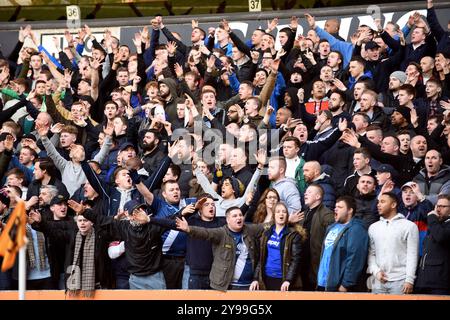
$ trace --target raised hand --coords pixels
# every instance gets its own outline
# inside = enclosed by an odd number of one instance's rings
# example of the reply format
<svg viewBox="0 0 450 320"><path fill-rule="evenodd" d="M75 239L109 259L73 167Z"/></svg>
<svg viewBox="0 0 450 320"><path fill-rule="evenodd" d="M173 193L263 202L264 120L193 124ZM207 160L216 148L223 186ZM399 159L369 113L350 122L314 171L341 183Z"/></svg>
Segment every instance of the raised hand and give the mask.
<svg viewBox="0 0 450 320"><path fill-rule="evenodd" d="M305 17L311 29L315 29L316 25L315 18L311 15L309 13L305 13Z"/></svg>
<svg viewBox="0 0 450 320"><path fill-rule="evenodd" d="M150 39L149 34L148 28L147 26L143 26L145 27L140 31L141 37L141 41L144 42L148 41Z"/></svg>
<svg viewBox="0 0 450 320"><path fill-rule="evenodd" d="M78 32L78 42L79 44L83 44L84 43L84 39L86 35L86 32L84 28L81 28Z"/></svg>
<svg viewBox="0 0 450 320"><path fill-rule="evenodd" d="M149 222L150 222L150 218L145 211L141 208L138 209L133 211L135 212L132 213L132 217L131 219L137 222L141 225L145 224Z"/></svg>
<svg viewBox="0 0 450 320"><path fill-rule="evenodd" d="M339 120L338 127L341 132L343 132L346 128L347 130L347 120L344 118L340 118Z"/></svg>
<svg viewBox="0 0 450 320"><path fill-rule="evenodd" d="M67 203L70 208L74 211L76 215L82 215L84 212L86 208L83 204L84 203L79 203L71 199L67 201Z"/></svg>
<svg viewBox="0 0 450 320"><path fill-rule="evenodd" d="M258 162L258 166L259 168L263 168L266 162L267 157L266 154L266 150L262 149L259 149L255 155L254 153L254 156L257 162Z"/></svg>
<svg viewBox="0 0 450 320"><path fill-rule="evenodd" d="M170 41L166 44L166 45L169 56L171 56L175 55L177 47L177 46L176 42Z"/></svg>
<svg viewBox="0 0 450 320"><path fill-rule="evenodd" d="M276 18L272 19L273 20L267 22L267 30L269 30L269 32L270 32L275 29L278 24L279 20L278 18Z"/></svg>
<svg viewBox="0 0 450 320"><path fill-rule="evenodd" d="M250 54L251 54L251 58L253 62L253 63L257 63L259 61L260 53L261 52L255 51L251 51Z"/></svg>
<svg viewBox="0 0 450 320"><path fill-rule="evenodd" d="M39 135L39 136L44 137L42 136L47 136L49 129L50 128L45 125L40 125L36 123L35 126L36 129Z"/></svg>
<svg viewBox="0 0 450 320"><path fill-rule="evenodd" d="M132 40L134 44L136 47L136 48L140 47L142 42L141 41L142 37L141 39L141 35L139 32L134 34L134 38Z"/></svg>
<svg viewBox="0 0 450 320"><path fill-rule="evenodd" d="M295 16L292 16L290 20L290 24L289 27L294 30L296 30L297 29L299 24L298 22L299 18Z"/></svg>
<svg viewBox="0 0 450 320"><path fill-rule="evenodd" d="M106 135L112 137L114 133L114 125L108 122L107 126L105 126L103 127L103 131L105 134Z"/></svg>
<svg viewBox="0 0 450 320"><path fill-rule="evenodd" d="M214 37L215 33L215 29L214 27L210 27L209 26L208 31L209 36Z"/></svg>
<svg viewBox="0 0 450 320"><path fill-rule="evenodd" d="M347 89L343 82L340 80L336 78L335 77L332 81L332 82L336 87L338 89L341 91L346 91Z"/></svg>
<svg viewBox="0 0 450 320"><path fill-rule="evenodd" d="M303 103L304 101L305 93L303 88L299 88L297 92L297 96L299 101L299 103Z"/></svg>
<svg viewBox="0 0 450 320"><path fill-rule="evenodd" d="M9 133L6 137L6 139L4 141L4 146L6 150L11 151L13 150L14 142L14 137L10 134Z"/></svg>
<svg viewBox="0 0 450 320"><path fill-rule="evenodd" d="M229 23L226 19L222 19L222 24L225 31L230 32L231 30L230 25L229 27Z"/></svg>
<svg viewBox="0 0 450 320"><path fill-rule="evenodd" d="M66 29L64 32L64 36L68 44L68 46L73 46L73 37L69 30Z"/></svg>
<svg viewBox="0 0 450 320"><path fill-rule="evenodd" d="M176 140L172 145L168 144L168 156L172 159L177 155L179 148L179 140Z"/></svg>
<svg viewBox="0 0 450 320"><path fill-rule="evenodd" d="M207 66L207 68L212 70L213 69L215 68L215 63L216 57L213 55L211 55L211 56L207 58L206 62Z"/></svg>
<svg viewBox="0 0 450 320"><path fill-rule="evenodd" d="M64 124L61 123L57 123L51 127L50 130L53 134L60 134L63 128L64 128Z"/></svg>
<svg viewBox="0 0 450 320"><path fill-rule="evenodd" d="M191 25L192 29L197 28L199 27L199 23L198 20L192 19L191 21Z"/></svg>

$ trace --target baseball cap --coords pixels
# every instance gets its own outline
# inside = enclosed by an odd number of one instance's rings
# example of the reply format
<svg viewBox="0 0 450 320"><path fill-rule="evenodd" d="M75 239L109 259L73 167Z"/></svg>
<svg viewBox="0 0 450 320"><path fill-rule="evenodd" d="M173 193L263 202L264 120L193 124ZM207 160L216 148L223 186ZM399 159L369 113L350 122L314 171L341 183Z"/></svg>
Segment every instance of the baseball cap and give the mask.
<svg viewBox="0 0 450 320"><path fill-rule="evenodd" d="M382 164L376 168L376 171L379 172L387 172L391 173L392 178L393 177L397 175L397 172L392 165L388 164Z"/></svg>
<svg viewBox="0 0 450 320"><path fill-rule="evenodd" d="M129 147L134 147L132 148L136 150L135 146L130 142L125 142L121 144L119 149L119 153L120 152L128 148Z"/></svg>
<svg viewBox="0 0 450 320"><path fill-rule="evenodd" d="M410 182L406 182L401 188L402 191L404 188L408 187L412 188L412 187L415 183L412 181L408 181Z"/></svg>
<svg viewBox="0 0 450 320"><path fill-rule="evenodd" d="M124 206L124 210L128 212L128 214L132 214L133 211L139 208L147 209L147 205L143 203L139 202L135 200L131 200L127 202L126 202Z"/></svg>
<svg viewBox="0 0 450 320"><path fill-rule="evenodd" d="M26 134L22 136L22 139L30 139L34 141L37 141L36 136L32 135L34 134L28 133L30 134Z"/></svg>
<svg viewBox="0 0 450 320"><path fill-rule="evenodd" d="M377 43L373 41L370 41L365 44L365 48L366 50L380 48L380 47Z"/></svg>
<svg viewBox="0 0 450 320"><path fill-rule="evenodd" d="M66 203L67 203L67 199L62 195L58 195L54 197L53 197L51 201L50 202L50 206L57 204Z"/></svg>

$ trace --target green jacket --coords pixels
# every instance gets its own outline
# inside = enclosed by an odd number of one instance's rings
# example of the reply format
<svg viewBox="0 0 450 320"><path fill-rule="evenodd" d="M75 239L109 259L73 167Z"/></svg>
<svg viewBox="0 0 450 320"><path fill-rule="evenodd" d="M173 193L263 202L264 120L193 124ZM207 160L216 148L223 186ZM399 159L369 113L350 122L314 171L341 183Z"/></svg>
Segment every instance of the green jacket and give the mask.
<svg viewBox="0 0 450 320"><path fill-rule="evenodd" d="M236 245L230 230L226 224L224 227L209 229L201 227L190 226L189 236L196 238L211 241L214 258L209 278L211 288L222 291L226 291L231 284L235 268L236 260ZM245 225L242 232L243 240L248 249L252 264L254 270L258 261L258 245L257 243L262 233L267 226L263 224L251 224Z"/></svg>
<svg viewBox="0 0 450 320"><path fill-rule="evenodd" d="M302 194L306 191L307 185L304 176L303 171L303 167L305 163L305 161L301 156L300 158L300 162L295 171L295 179L297 186L298 189L301 195Z"/></svg>

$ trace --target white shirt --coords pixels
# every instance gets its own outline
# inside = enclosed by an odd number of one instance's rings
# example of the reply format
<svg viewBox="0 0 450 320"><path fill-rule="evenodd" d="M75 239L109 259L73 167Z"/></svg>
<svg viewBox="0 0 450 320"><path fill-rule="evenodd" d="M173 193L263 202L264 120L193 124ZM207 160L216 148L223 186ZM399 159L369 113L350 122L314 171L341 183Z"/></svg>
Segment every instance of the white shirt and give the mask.
<svg viewBox="0 0 450 320"><path fill-rule="evenodd" d="M295 179L295 173L296 169L300 163L300 159L297 155L295 158L291 159L286 158L287 167L286 168L286 174L285 172L286 177L291 177L289 178Z"/></svg>
<svg viewBox="0 0 450 320"><path fill-rule="evenodd" d="M404 280L410 284L414 284L415 276L418 260L419 234L417 226L412 222L406 219L403 215L398 213L395 217L390 220L385 219L381 216L380 221L371 224L368 231L370 241L368 257L368 272L375 276L380 270L386 274L388 281L397 281Z"/></svg>

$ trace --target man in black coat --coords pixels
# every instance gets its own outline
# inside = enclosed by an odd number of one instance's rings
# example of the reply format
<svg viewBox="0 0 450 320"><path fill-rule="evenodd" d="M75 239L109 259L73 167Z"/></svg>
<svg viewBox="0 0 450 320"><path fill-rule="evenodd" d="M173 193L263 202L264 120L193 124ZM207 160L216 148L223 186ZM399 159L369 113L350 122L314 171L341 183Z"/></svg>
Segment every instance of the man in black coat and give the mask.
<svg viewBox="0 0 450 320"><path fill-rule="evenodd" d="M448 195L440 195L434 211L428 213L427 221L428 227L428 232L424 242L423 254L418 268L415 292L423 294L433 294L446 295L450 294L450 196Z"/></svg>

